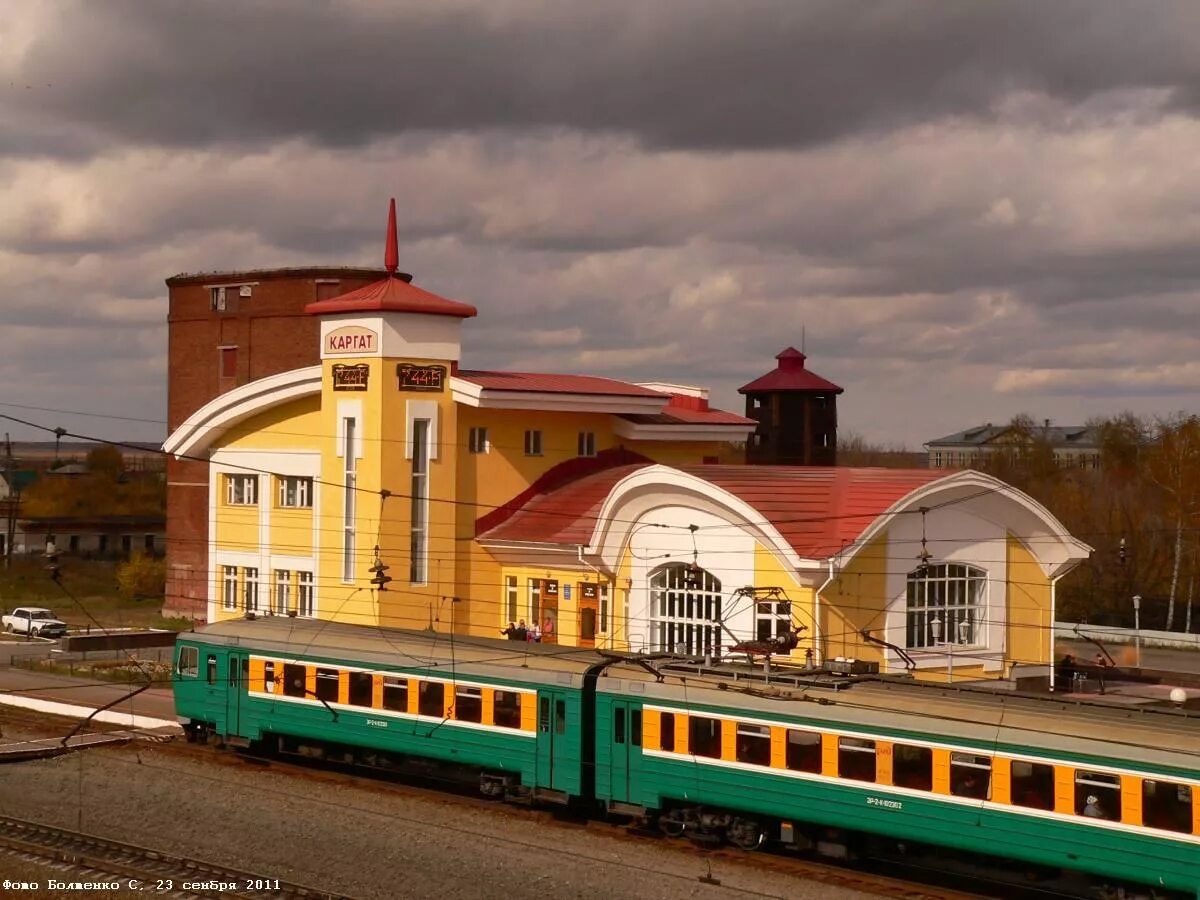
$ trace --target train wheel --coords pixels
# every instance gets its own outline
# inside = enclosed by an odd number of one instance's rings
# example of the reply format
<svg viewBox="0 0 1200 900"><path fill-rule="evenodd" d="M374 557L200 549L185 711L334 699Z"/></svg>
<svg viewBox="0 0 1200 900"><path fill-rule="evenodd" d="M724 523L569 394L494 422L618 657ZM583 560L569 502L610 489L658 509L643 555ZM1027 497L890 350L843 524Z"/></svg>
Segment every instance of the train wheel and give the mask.
<svg viewBox="0 0 1200 900"><path fill-rule="evenodd" d="M734 818L726 830L726 837L731 844L744 850L754 850L760 848L765 840L765 833L759 823L753 820L741 818Z"/></svg>
<svg viewBox="0 0 1200 900"><path fill-rule="evenodd" d="M658 818L658 826L660 831L665 835L672 838L679 838L684 834L685 828L685 824L682 820L671 817L670 814L664 814Z"/></svg>

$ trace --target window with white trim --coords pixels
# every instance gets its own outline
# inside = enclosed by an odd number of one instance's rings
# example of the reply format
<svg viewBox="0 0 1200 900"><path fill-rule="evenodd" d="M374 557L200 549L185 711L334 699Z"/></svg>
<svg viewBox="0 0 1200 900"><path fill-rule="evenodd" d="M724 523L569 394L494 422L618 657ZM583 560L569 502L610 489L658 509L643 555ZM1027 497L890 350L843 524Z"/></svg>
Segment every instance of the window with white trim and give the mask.
<svg viewBox="0 0 1200 900"><path fill-rule="evenodd" d="M694 655L709 653L720 655L722 642L721 617L722 598L721 582L706 570L680 563L660 567L650 576L650 618L652 647L656 650Z"/></svg>
<svg viewBox="0 0 1200 900"><path fill-rule="evenodd" d="M963 564L934 564L917 568L908 574L906 601L906 648L926 648L952 646L980 646L985 640L984 630L987 574L984 570Z"/></svg>
<svg viewBox="0 0 1200 900"><path fill-rule="evenodd" d="M489 450L488 429L485 427L472 427L469 432L469 452L473 454L486 454Z"/></svg>
<svg viewBox="0 0 1200 900"><path fill-rule="evenodd" d="M428 541L428 496L430 419L413 419L411 423L412 433L412 475L410 497L411 514L410 537L410 584L425 584L428 579L427 563Z"/></svg>
<svg viewBox="0 0 1200 900"><path fill-rule="evenodd" d="M312 572L299 571L297 575L297 615L303 617L312 617L314 613L314 576Z"/></svg>
<svg viewBox="0 0 1200 900"><path fill-rule="evenodd" d="M577 448L577 455L581 457L592 457L596 456L596 440L594 432L580 432L578 435Z"/></svg>
<svg viewBox="0 0 1200 900"><path fill-rule="evenodd" d="M792 629L791 606L790 601L768 600L756 602L756 628L755 639L761 641L767 641L788 636Z"/></svg>
<svg viewBox="0 0 1200 900"><path fill-rule="evenodd" d="M279 615L285 615L289 612L291 601L291 570L274 570L274 614Z"/></svg>
<svg viewBox="0 0 1200 900"><path fill-rule="evenodd" d="M506 621L514 623L518 620L518 580L516 576L505 576Z"/></svg>
<svg viewBox="0 0 1200 900"><path fill-rule="evenodd" d="M526 456L543 456L542 441L542 430L526 430L524 434L524 451Z"/></svg>
<svg viewBox="0 0 1200 900"><path fill-rule="evenodd" d="M256 505L258 501L258 475L230 474L225 476L226 486L226 501L228 505Z"/></svg>
<svg viewBox="0 0 1200 900"><path fill-rule="evenodd" d="M598 633L608 633L609 627L609 586L605 583L599 584L599 616Z"/></svg>
<svg viewBox="0 0 1200 900"><path fill-rule="evenodd" d="M347 583L354 580L354 563L356 538L355 525L356 497L356 459L355 454L356 418L346 416L343 420L344 501L343 529L343 563L342 580Z"/></svg>
<svg viewBox="0 0 1200 900"><path fill-rule="evenodd" d="M245 567L243 571L244 583L243 587L244 593L244 609L248 612L257 612L259 596L259 569L254 567Z"/></svg>
<svg viewBox="0 0 1200 900"><path fill-rule="evenodd" d="M288 476L278 478L279 493L278 498L278 506L285 508L311 508L313 504L313 477L296 477Z"/></svg>
<svg viewBox="0 0 1200 900"><path fill-rule="evenodd" d="M222 599L223 609L228 610L236 610L237 606L237 566L222 566Z"/></svg>

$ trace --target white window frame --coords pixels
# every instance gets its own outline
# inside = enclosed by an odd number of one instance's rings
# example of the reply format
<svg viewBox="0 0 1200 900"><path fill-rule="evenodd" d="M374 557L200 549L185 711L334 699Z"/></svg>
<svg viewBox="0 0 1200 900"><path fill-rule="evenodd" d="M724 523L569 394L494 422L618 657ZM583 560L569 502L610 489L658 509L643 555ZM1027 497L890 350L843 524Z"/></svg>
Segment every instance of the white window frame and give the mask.
<svg viewBox="0 0 1200 900"><path fill-rule="evenodd" d="M469 452L473 454L487 454L490 450L490 443L488 437L488 431L487 427L480 426L470 428L469 435Z"/></svg>
<svg viewBox="0 0 1200 900"><path fill-rule="evenodd" d="M697 587L687 587L686 582L689 567L682 563L672 563L660 567L652 572L649 579L651 648L657 651L676 653L681 645L686 655L699 655L709 653L719 657L722 649L721 609L723 600L720 580L706 570L700 568L696 574L698 581Z"/></svg>
<svg viewBox="0 0 1200 900"><path fill-rule="evenodd" d="M937 563L911 570L906 579L905 608L905 648L911 650L944 650L948 648L985 648L987 644L988 579L986 570L963 563Z"/></svg>
<svg viewBox="0 0 1200 900"><path fill-rule="evenodd" d="M243 586L244 608L247 612L258 612L260 592L259 569L255 567L243 567Z"/></svg>
<svg viewBox="0 0 1200 900"><path fill-rule="evenodd" d="M769 635L765 640L770 640L785 637L791 633L792 627L792 615L791 602L787 600L763 600L755 603L755 640L762 640L761 627L763 623L769 623Z"/></svg>
<svg viewBox="0 0 1200 900"><path fill-rule="evenodd" d="M314 573L307 571L297 571L297 613L298 617L310 618L315 616L315 586Z"/></svg>
<svg viewBox="0 0 1200 900"><path fill-rule="evenodd" d="M290 609L291 601L292 571L285 569L275 569L273 573L274 588L273 595L273 610L275 615L287 615Z"/></svg>
<svg viewBox="0 0 1200 900"><path fill-rule="evenodd" d="M518 578L515 576L505 576L505 609L507 616L503 622L511 622L515 623L519 617L518 607L519 599Z"/></svg>
<svg viewBox="0 0 1200 900"><path fill-rule="evenodd" d="M524 440L525 456L530 457L538 457L543 456L542 433L541 429L529 429L525 431Z"/></svg>
<svg viewBox="0 0 1200 900"><path fill-rule="evenodd" d="M416 418L411 421L412 435L412 468L410 498L410 585L423 585L428 583L429 482L433 423L430 419Z"/></svg>
<svg viewBox="0 0 1200 900"><path fill-rule="evenodd" d="M278 476L278 506L282 508L312 508L314 479L307 476Z"/></svg>
<svg viewBox="0 0 1200 900"><path fill-rule="evenodd" d="M344 466L343 517L343 539L342 580L347 583L353 582L355 573L356 531L355 523L357 482L356 473L356 453L357 417L347 416L342 419L342 445Z"/></svg>
<svg viewBox="0 0 1200 900"><path fill-rule="evenodd" d="M599 612L597 633L601 634L605 634L609 633L610 598L609 587L607 583L601 583L598 587L598 600Z"/></svg>
<svg viewBox="0 0 1200 900"><path fill-rule="evenodd" d="M594 432L586 431L578 433L577 448L577 455L580 457L594 457L597 455L596 446L596 437Z"/></svg>
<svg viewBox="0 0 1200 900"><path fill-rule="evenodd" d="M226 483L226 504L234 506L255 506L258 502L258 482L259 476L253 475L229 473L225 475Z"/></svg>
<svg viewBox="0 0 1200 900"><path fill-rule="evenodd" d="M227 611L233 611L237 609L238 570L236 566L223 565L222 570L222 601L223 609Z"/></svg>

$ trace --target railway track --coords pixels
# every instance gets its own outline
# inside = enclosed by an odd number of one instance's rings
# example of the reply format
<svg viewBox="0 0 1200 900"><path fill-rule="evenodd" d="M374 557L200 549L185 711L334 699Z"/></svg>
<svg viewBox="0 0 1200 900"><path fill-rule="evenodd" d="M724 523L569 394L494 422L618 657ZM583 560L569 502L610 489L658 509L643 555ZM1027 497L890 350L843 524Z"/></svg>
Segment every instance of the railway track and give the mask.
<svg viewBox="0 0 1200 900"><path fill-rule="evenodd" d="M48 876L68 885L73 882L115 883L118 890L134 892L147 891L157 897L197 898L283 898L289 900L348 900L341 895L277 879L269 879L246 872L87 834L0 815L0 852L31 862L49 863L62 868L61 877Z"/></svg>

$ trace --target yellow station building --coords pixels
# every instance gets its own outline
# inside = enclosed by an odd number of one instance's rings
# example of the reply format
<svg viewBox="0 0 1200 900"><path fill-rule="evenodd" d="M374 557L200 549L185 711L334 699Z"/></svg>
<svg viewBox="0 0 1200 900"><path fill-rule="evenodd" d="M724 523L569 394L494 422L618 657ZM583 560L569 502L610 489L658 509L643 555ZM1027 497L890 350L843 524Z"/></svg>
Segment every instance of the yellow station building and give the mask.
<svg viewBox="0 0 1200 900"><path fill-rule="evenodd" d="M460 366L460 330L477 309L424 291L397 273L393 224L386 259L389 277L343 296L309 304L321 324L321 363L243 384L202 407L167 439L167 452L210 461L208 620L275 614L493 638L511 622L537 623L546 642L627 650L722 654L747 641L776 639L798 629L797 661L853 658L935 679L1009 676L1016 666L1045 667L1050 660L1055 583L1089 553L1045 508L1012 487L978 472L729 465L730 443L744 441L755 431L755 420L709 407L705 389L668 383L636 384L592 376L477 370ZM372 580L387 565L383 590Z"/></svg>

